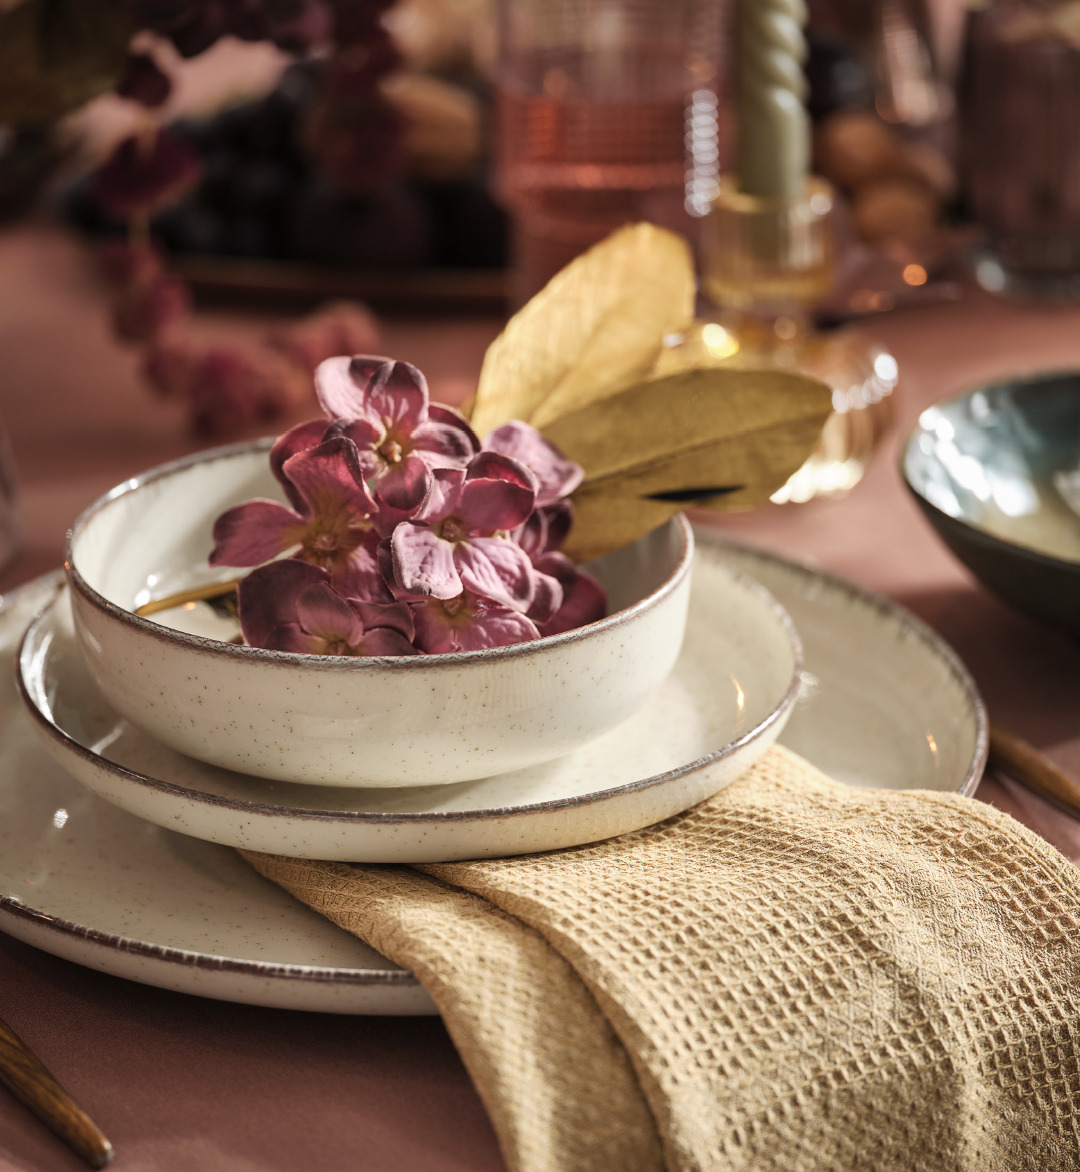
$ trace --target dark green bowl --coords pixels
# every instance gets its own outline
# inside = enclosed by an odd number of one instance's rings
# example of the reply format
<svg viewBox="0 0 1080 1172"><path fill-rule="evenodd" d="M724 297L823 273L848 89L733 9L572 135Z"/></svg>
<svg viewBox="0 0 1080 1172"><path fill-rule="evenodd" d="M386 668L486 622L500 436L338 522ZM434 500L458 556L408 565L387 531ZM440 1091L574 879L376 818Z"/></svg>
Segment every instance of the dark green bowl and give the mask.
<svg viewBox="0 0 1080 1172"><path fill-rule="evenodd" d="M975 389L924 410L903 449L902 474L917 503L948 547L989 589L1026 614L1080 636L1080 371L1020 378Z"/></svg>

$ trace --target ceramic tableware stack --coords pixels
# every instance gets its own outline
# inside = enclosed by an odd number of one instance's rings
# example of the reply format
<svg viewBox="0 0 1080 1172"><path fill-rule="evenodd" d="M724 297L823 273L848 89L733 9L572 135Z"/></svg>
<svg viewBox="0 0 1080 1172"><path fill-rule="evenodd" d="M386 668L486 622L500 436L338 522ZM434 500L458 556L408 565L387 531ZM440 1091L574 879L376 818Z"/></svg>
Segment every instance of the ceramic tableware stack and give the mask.
<svg viewBox="0 0 1080 1172"><path fill-rule="evenodd" d="M5 930L73 959L154 984L238 1000L349 1012L426 1012L432 1007L414 979L261 880L230 846L303 857L376 862L414 862L512 854L574 846L651 824L702 800L739 775L778 736L822 768L855 785L971 790L981 771L985 732L982 708L965 670L935 636L896 607L827 575L699 533L697 539L681 515L593 568L610 589L613 614L590 627L513 648L365 664L235 647L229 622L201 603L142 619L133 612L143 601L207 579L211 521L224 506L276 489L266 470L265 443L203 454L128 482L90 508L72 531L68 583L55 574L10 596L0 617L4 648L17 649L20 698L6 697L5 821L0 829ZM222 751L191 752L223 727L233 755L300 745L300 754L271 753L247 773L224 767ZM364 776L368 741L373 761L401 758L401 775ZM349 699L352 687L380 705L375 723ZM438 773L439 746L457 775Z"/></svg>

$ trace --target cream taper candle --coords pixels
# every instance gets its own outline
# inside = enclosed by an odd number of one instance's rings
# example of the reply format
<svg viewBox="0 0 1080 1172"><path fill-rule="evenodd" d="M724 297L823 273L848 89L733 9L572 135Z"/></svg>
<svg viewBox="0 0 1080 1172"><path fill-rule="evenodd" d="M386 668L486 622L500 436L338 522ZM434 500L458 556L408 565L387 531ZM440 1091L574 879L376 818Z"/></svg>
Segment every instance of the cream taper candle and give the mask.
<svg viewBox="0 0 1080 1172"><path fill-rule="evenodd" d="M801 193L810 167L810 127L805 105L807 85L802 66L808 52L803 31L808 15L805 0L741 0L739 9L740 47L737 117L736 168L741 191L760 197L793 198Z"/></svg>

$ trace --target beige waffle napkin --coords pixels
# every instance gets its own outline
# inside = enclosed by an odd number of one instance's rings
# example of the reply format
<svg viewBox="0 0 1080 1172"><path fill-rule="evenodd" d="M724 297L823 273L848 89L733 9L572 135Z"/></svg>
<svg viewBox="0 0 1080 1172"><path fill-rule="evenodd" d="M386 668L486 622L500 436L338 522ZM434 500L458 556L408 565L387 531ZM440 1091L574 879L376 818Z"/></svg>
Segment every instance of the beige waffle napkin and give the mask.
<svg viewBox="0 0 1080 1172"><path fill-rule="evenodd" d="M489 1112L510 1169L628 1172L638 1169L809 1170L1076 1170L1080 1160L1080 873L1043 841L1004 814L970 799L922 792L880 793L842 788L784 749L772 749L750 773L709 801L660 825L589 847L518 858L406 868L311 862L248 854L259 871L417 975L435 1000Z"/></svg>

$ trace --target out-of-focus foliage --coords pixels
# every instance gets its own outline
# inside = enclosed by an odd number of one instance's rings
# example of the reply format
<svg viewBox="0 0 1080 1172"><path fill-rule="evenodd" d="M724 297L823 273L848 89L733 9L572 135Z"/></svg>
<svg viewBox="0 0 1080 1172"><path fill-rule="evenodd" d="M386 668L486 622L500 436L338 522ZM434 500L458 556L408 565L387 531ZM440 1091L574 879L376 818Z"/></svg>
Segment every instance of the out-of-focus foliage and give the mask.
<svg viewBox="0 0 1080 1172"><path fill-rule="evenodd" d="M136 28L127 0L28 0L0 13L0 124L42 122L56 118L114 87L126 68L129 42Z"/></svg>

